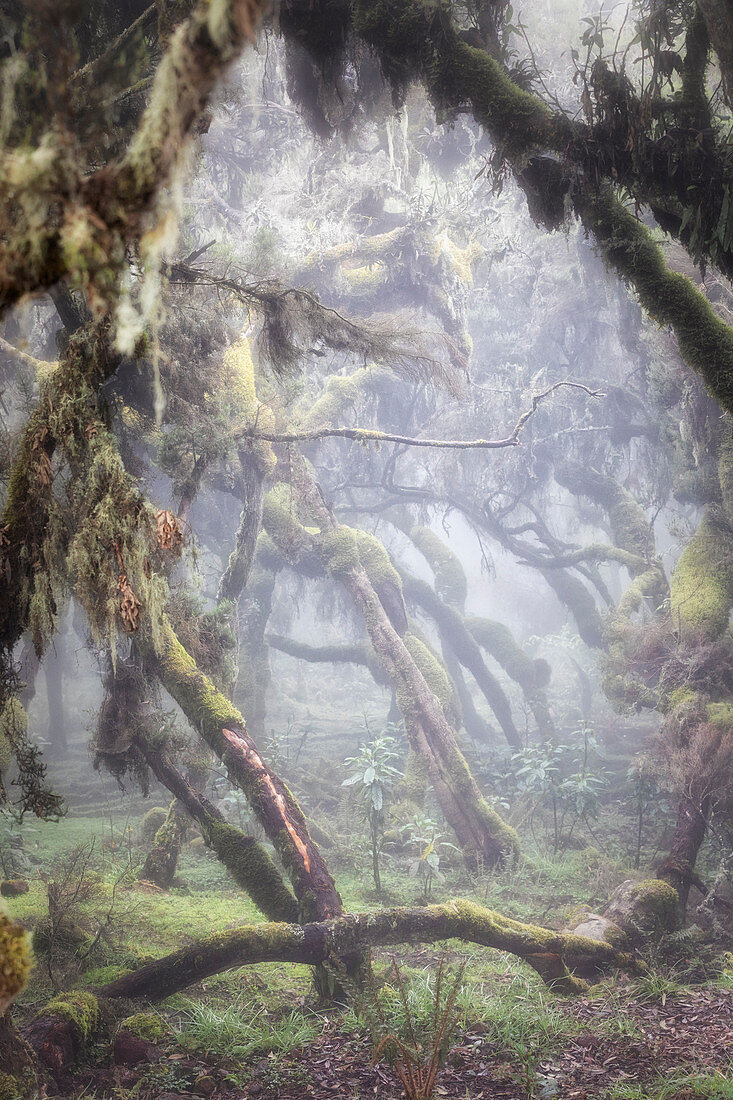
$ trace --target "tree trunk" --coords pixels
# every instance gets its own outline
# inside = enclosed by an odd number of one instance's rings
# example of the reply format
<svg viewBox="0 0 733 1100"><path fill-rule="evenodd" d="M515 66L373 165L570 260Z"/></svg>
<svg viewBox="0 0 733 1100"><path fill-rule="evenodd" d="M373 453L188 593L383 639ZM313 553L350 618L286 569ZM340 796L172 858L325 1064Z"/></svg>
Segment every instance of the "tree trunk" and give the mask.
<svg viewBox="0 0 733 1100"><path fill-rule="evenodd" d="M279 777L269 769L247 731L242 716L199 669L177 639L168 621L164 620L162 627L163 650L158 656L151 645L146 657L162 684L225 766L236 783L245 794L256 816L289 874L299 906L301 919L327 919L343 913L342 901L318 848L310 837L304 816L294 797Z"/></svg>
<svg viewBox="0 0 733 1100"><path fill-rule="evenodd" d="M528 962L552 988L568 993L583 992L588 987L571 973L568 967L593 965L598 972L621 968L640 973L645 967L636 957L602 941L554 931L510 919L467 901L456 899L444 904L415 909L399 908L370 913L349 914L333 920L304 925L272 924L251 925L216 935L179 950L97 990L100 996L159 1000L209 976L232 967L274 961L320 965L332 957L364 950L369 947L457 939L512 953Z"/></svg>
<svg viewBox="0 0 733 1100"><path fill-rule="evenodd" d="M0 1016L0 1096L7 1097L11 1100L38 1100L43 1094L40 1067L32 1049L15 1028L9 1010Z"/></svg>
<svg viewBox="0 0 733 1100"><path fill-rule="evenodd" d="M68 743L65 716L63 693L63 663L59 654L51 647L44 658L43 665L46 686L48 710L48 738L54 754L63 755L67 748Z"/></svg>
<svg viewBox="0 0 733 1100"><path fill-rule="evenodd" d="M145 741L137 740L137 745L157 778L178 800L200 827L206 840L237 883L252 899L265 916L274 921L295 922L298 917L297 901L285 884L280 873L265 849L252 837L226 822L221 812L193 787L159 750L151 749Z"/></svg>
<svg viewBox="0 0 733 1100"><path fill-rule="evenodd" d="M394 625L395 615L390 616L362 564L354 533L350 528L337 525L316 486L303 467L299 464L297 474L305 508L321 529L315 545L326 570L339 580L351 597L362 616L374 650L395 692L404 720L410 746L425 758L431 781L443 813L455 833L469 868L500 865L517 858L519 847L517 835L484 800L461 752L441 706Z"/></svg>
<svg viewBox="0 0 733 1100"><path fill-rule="evenodd" d="M690 793L685 795L679 804L677 819L668 855L656 872L658 877L671 885L678 893L681 911L684 915L691 886L695 884L694 868L698 853L705 837L710 809L709 799L703 795L696 796L694 783Z"/></svg>
<svg viewBox="0 0 733 1100"><path fill-rule="evenodd" d="M153 846L148 854L139 876L140 880L151 883L163 889L168 889L175 875L179 853L184 841L188 825L188 818L182 805L174 798L170 805L165 822L156 832Z"/></svg>

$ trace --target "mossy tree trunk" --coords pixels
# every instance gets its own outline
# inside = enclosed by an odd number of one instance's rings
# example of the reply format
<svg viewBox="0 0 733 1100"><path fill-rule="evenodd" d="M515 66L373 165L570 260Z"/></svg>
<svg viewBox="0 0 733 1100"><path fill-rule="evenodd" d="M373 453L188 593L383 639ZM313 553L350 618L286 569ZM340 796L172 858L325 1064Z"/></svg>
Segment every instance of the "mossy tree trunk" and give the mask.
<svg viewBox="0 0 733 1100"><path fill-rule="evenodd" d="M302 919L326 919L343 913L342 901L320 852L310 836L303 813L287 786L267 765L246 729L243 717L199 669L177 639L169 623L165 620L162 627L163 652L156 654L151 644L147 658L163 686L179 705L187 717L228 770L233 780L246 795L255 815L275 848L292 882Z"/></svg>
<svg viewBox="0 0 733 1100"><path fill-rule="evenodd" d="M200 827L205 839L240 887L247 892L257 906L270 920L292 922L297 920L298 910L296 899L284 882L282 876L268 854L255 838L244 833L235 826L226 822L221 812L176 769L162 750L152 748L142 739L137 739L137 746L156 777L175 797Z"/></svg>
<svg viewBox="0 0 733 1100"><path fill-rule="evenodd" d="M518 837L485 802L456 742L454 732L437 697L428 685L407 644L407 622L398 578L379 542L369 539L366 550L361 547L353 530L337 524L325 504L318 488L300 463L296 475L304 512L319 525L320 533L313 541L326 571L341 583L350 596L363 619L374 651L396 693L411 748L425 759L430 779L444 814L455 833L469 868L500 865L515 859L519 849ZM371 582L369 571L379 574L381 592L388 596L388 604ZM402 625L402 635L395 626Z"/></svg>
<svg viewBox="0 0 733 1100"><path fill-rule="evenodd" d="M152 847L149 851L139 877L142 881L149 882L163 889L168 889L173 881L176 871L179 854L184 842L189 824L188 815L183 807L175 797L169 807L166 819L156 833Z"/></svg>

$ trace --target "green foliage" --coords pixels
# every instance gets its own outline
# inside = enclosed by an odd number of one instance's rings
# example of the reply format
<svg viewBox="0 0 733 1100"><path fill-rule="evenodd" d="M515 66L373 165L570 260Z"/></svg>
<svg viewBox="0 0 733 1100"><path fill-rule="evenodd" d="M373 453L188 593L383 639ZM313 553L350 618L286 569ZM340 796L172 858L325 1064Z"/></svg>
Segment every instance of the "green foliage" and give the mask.
<svg viewBox="0 0 733 1100"><path fill-rule="evenodd" d="M417 857L410 863L410 874L420 880L426 902L430 899L434 882L445 882L445 877L440 869L441 855L461 851L447 839L448 834L441 832L437 823L426 817L419 815L403 827L403 832L408 834L409 843L417 853Z"/></svg>
<svg viewBox="0 0 733 1100"><path fill-rule="evenodd" d="M369 827L374 883L377 893L381 895L381 882L379 866L379 854L383 844L388 800L395 782L403 775L393 764L399 757L394 747L397 743L395 737L383 734L363 744L358 755L345 759L344 764L352 773L342 784L345 788L359 785L363 813Z"/></svg>

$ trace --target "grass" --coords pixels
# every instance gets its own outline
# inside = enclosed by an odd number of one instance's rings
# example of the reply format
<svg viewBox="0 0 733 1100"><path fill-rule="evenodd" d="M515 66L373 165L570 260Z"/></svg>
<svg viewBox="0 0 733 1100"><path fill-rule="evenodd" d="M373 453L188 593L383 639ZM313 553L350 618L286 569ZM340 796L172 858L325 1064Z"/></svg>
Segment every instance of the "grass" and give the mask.
<svg viewBox="0 0 733 1100"><path fill-rule="evenodd" d="M616 1085L608 1095L608 1100L677 1100L699 1098L703 1100L733 1100L733 1076L716 1071L701 1074L678 1072L673 1071L644 1084L628 1083Z"/></svg>
<svg viewBox="0 0 733 1100"><path fill-rule="evenodd" d="M263 1004L249 999L246 995L224 1008L215 1008L202 1002L190 1000L179 1010L181 1018L179 1040L182 1046L204 1053L210 1053L245 1060L254 1055L268 1055L272 1053L286 1053L310 1041L322 1030L322 1020L314 1013L296 1009L280 1013L268 1011Z"/></svg>

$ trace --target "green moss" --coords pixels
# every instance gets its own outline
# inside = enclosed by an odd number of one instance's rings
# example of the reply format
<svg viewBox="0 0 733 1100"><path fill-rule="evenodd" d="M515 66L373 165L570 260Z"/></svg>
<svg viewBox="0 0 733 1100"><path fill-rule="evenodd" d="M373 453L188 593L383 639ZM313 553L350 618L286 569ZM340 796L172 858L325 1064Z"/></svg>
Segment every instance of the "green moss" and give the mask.
<svg viewBox="0 0 733 1100"><path fill-rule="evenodd" d="M272 920L296 922L298 918L298 906L295 898L286 885L280 873L265 849L255 839L227 822L211 821L206 828L206 837L211 846L239 886L246 891L261 911Z"/></svg>
<svg viewBox="0 0 733 1100"><path fill-rule="evenodd" d="M706 710L708 720L715 726L725 732L733 731L733 704L724 702L715 702L707 705Z"/></svg>
<svg viewBox="0 0 733 1100"><path fill-rule="evenodd" d="M717 639L726 631L733 599L733 532L717 507L709 506L697 531L685 548L672 574L670 589L672 621L683 637L702 636L709 640Z"/></svg>
<svg viewBox="0 0 733 1100"><path fill-rule="evenodd" d="M470 632L482 648L486 649L514 680L527 690L533 690L536 686L536 673L535 662L523 651L514 638L510 630L502 623L484 618L474 617L468 619L466 624Z"/></svg>
<svg viewBox="0 0 733 1100"><path fill-rule="evenodd" d="M36 1100L41 1095L39 1083L32 1069L29 1067L17 1074L11 1074L0 1072L0 1100Z"/></svg>
<svg viewBox="0 0 733 1100"><path fill-rule="evenodd" d="M428 562L434 574L436 592L447 603L459 611L463 612L467 595L467 581L465 572L459 558L446 546L442 539L429 528L415 524L409 532L409 537Z"/></svg>
<svg viewBox="0 0 733 1100"><path fill-rule="evenodd" d="M139 829L142 843L148 843L153 840L159 828L162 826L166 819L168 811L165 807L155 806L146 812L141 821Z"/></svg>
<svg viewBox="0 0 733 1100"><path fill-rule="evenodd" d="M151 1042L156 1042L164 1038L168 1030L160 1016L154 1013L139 1012L120 1021L119 1029L130 1033L141 1039Z"/></svg>
<svg viewBox="0 0 733 1100"><path fill-rule="evenodd" d="M415 811L410 813L410 817L423 808L429 784L429 774L427 762L423 756L410 747L408 752L404 775L401 786L402 799L407 801Z"/></svg>
<svg viewBox="0 0 733 1100"><path fill-rule="evenodd" d="M728 411L733 411L733 330L717 316L711 304L686 276L668 270L661 252L645 225L618 201L609 186L588 193L580 204L583 222L594 235L610 265L635 288L642 305L660 325L671 326L678 338L680 351L686 363L702 375L711 391Z"/></svg>
<svg viewBox="0 0 733 1100"><path fill-rule="evenodd" d="M357 529L355 534L360 561L374 587L378 589L385 581L394 586L397 591L402 592L402 582L399 574L392 564L388 553L379 539L365 531Z"/></svg>
<svg viewBox="0 0 733 1100"><path fill-rule="evenodd" d="M95 995L88 991L81 991L77 990L61 994L49 1002L37 1015L47 1017L56 1016L66 1020L71 1024L76 1040L81 1044L85 1044L92 1038L100 1023L100 1012L98 1000Z"/></svg>
<svg viewBox="0 0 733 1100"><path fill-rule="evenodd" d="M5 902L0 902L0 1016L9 1004L25 986L32 968L33 958L28 934L20 925L11 920Z"/></svg>
<svg viewBox="0 0 733 1100"><path fill-rule="evenodd" d="M289 486L282 483L277 485L266 494L263 504L263 526L280 554L289 562L295 562L303 551L310 545L310 537L299 520L293 496Z"/></svg>
<svg viewBox="0 0 733 1100"><path fill-rule="evenodd" d="M325 567L329 573L336 576L354 569L358 569L361 564L361 560L357 543L357 532L349 526L339 525L335 529L322 536L319 546L320 554Z"/></svg>
<svg viewBox="0 0 733 1100"><path fill-rule="evenodd" d="M437 698L447 720L455 730L461 723L460 704L452 682L443 664L425 641L411 631L405 635L403 640L408 651L430 690Z"/></svg>

